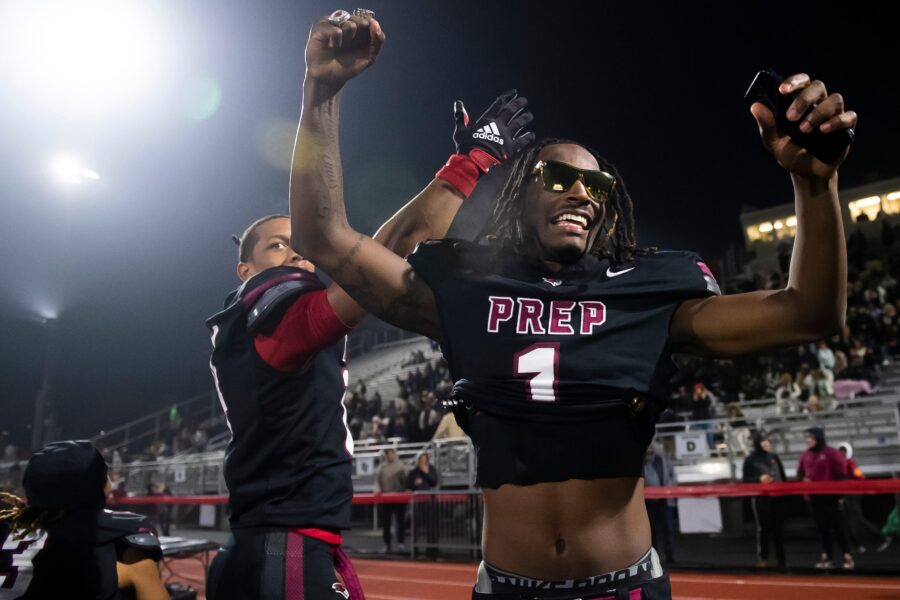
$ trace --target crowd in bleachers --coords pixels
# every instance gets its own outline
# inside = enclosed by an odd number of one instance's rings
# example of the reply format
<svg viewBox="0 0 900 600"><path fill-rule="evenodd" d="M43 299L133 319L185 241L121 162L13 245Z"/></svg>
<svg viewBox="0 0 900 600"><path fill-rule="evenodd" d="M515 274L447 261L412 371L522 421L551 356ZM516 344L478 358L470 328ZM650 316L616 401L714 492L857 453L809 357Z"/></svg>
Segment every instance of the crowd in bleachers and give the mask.
<svg viewBox="0 0 900 600"><path fill-rule="evenodd" d="M374 391L370 395L365 380L358 380L347 393L348 424L353 438L359 440L369 440L378 443L390 440L409 442L420 442L432 439L438 430L446 413L439 400L448 395L452 386L448 370L443 359L427 359L422 350L414 350L399 366L405 370L405 376L395 375L395 381L398 391L395 398L383 399L379 391Z"/></svg>
<svg viewBox="0 0 900 600"><path fill-rule="evenodd" d="M681 369L672 382L672 409L676 415L695 420L727 415L730 405L747 400L774 399L772 414L815 413L831 410L850 400L875 392L880 382L882 367L890 363L892 357L900 354L900 286L900 256L894 251L876 260L860 260L851 255L847 294L848 305L846 323L842 331L826 339L759 355L739 357L732 360L714 360L682 355L676 358ZM751 280L728 286L725 293L782 289L786 286L786 272L776 271L766 276L758 276Z"/></svg>
<svg viewBox="0 0 900 600"><path fill-rule="evenodd" d="M219 412L203 417L194 416L186 417L179 413L177 406L170 408L168 421L163 427L160 435L151 439L148 445L147 441L137 440L125 445L117 445L111 448L99 443L100 450L109 465L114 468L135 461L153 461L172 457L179 454L203 452L209 450L209 442L228 430L224 416Z"/></svg>

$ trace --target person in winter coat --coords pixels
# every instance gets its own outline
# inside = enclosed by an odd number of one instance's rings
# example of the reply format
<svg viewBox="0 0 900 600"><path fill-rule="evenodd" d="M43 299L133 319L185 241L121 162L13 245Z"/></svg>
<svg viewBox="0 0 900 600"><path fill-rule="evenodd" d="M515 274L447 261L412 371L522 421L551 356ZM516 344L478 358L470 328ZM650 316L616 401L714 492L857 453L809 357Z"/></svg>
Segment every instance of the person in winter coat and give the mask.
<svg viewBox="0 0 900 600"><path fill-rule="evenodd" d="M846 534L839 502L839 496L827 494L812 494L810 498L810 507L814 523L821 537L823 550L820 561L814 565L818 568L833 568L835 564L833 558L833 547L836 540L843 556L843 569L853 569L855 565ZM824 429L817 427L813 427L805 431L807 450L801 454L797 470L797 478L803 481L830 481L847 479L847 462L838 450L826 445Z"/></svg>
<svg viewBox="0 0 900 600"><path fill-rule="evenodd" d="M769 548L770 542L774 547L778 569L785 569L786 563L784 541L783 498L779 496L754 496L751 500L756 527L757 549L757 567L768 567ZM748 483L759 483L766 484L786 481L784 467L778 455L771 451L771 443L765 431L758 431L753 434L753 451L746 458L743 465L743 482Z"/></svg>
<svg viewBox="0 0 900 600"><path fill-rule="evenodd" d="M847 494L842 500L842 509L845 516L845 522L847 535L852 547L862 554L867 550L862 543L861 532L870 532L882 545L885 541L885 537L877 526L866 518L862 509L861 496L857 494ZM865 480L865 475L853 458L853 448L849 442L839 444L838 449L845 458L847 463L847 479L858 480Z"/></svg>

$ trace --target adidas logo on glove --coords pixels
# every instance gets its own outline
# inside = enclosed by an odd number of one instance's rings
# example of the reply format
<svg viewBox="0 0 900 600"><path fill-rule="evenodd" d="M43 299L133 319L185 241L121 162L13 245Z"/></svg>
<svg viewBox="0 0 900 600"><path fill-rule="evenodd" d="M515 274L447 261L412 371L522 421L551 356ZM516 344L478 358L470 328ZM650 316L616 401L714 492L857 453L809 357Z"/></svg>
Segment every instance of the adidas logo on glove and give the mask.
<svg viewBox="0 0 900 600"><path fill-rule="evenodd" d="M473 138L483 139L503 145L504 141L500 136L497 128L495 122L491 122L490 124L478 129L473 135Z"/></svg>

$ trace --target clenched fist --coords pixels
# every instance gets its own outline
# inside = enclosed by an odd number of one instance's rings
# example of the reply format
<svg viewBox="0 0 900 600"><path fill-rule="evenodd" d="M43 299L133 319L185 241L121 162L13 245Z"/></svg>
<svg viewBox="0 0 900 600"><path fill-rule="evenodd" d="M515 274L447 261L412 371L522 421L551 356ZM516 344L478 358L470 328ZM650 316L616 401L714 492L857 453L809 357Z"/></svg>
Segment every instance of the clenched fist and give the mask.
<svg viewBox="0 0 900 600"><path fill-rule="evenodd" d="M315 23L311 29L306 51L307 80L326 87L335 94L349 80L356 76L372 64L380 51L386 36L377 20L370 16L353 16L340 25L333 25L326 17Z"/></svg>

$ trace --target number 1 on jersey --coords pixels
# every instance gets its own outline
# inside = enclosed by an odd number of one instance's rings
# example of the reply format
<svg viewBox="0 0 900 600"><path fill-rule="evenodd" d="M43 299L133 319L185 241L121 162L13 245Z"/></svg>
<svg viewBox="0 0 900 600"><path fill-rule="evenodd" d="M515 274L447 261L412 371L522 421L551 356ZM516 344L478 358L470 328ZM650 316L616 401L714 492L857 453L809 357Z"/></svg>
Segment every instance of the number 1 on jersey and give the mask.
<svg viewBox="0 0 900 600"><path fill-rule="evenodd" d="M550 402L558 402L556 386L558 375L559 353L559 343L536 343L514 355L514 375L532 375L528 381L528 391L531 400Z"/></svg>

